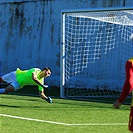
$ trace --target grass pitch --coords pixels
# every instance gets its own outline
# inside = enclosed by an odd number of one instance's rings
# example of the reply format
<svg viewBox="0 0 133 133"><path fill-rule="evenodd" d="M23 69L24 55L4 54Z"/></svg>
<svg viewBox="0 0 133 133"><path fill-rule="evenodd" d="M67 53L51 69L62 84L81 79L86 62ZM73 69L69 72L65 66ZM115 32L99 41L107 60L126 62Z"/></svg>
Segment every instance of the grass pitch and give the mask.
<svg viewBox="0 0 133 133"><path fill-rule="evenodd" d="M130 109L130 105L123 105L122 104L121 109L114 109L112 106L113 100L112 103L96 102L87 101L71 100L53 98L53 102L54 103L50 104L43 100L38 97L25 96L13 95L0 95L0 132L3 133L129 133L127 125L128 125L128 121Z"/></svg>

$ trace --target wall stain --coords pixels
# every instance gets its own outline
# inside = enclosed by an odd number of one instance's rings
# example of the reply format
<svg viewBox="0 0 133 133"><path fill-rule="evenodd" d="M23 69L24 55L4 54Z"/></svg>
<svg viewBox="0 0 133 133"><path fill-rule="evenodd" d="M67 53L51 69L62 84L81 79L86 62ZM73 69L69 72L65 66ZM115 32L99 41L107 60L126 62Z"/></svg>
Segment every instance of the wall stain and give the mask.
<svg viewBox="0 0 133 133"><path fill-rule="evenodd" d="M52 38L54 38L53 33L54 35L54 24L52 24L51 27L51 33L50 40L52 43L54 39Z"/></svg>
<svg viewBox="0 0 133 133"><path fill-rule="evenodd" d="M60 67L60 53L61 52L57 53L56 58L57 56L56 65L56 66Z"/></svg>
<svg viewBox="0 0 133 133"><path fill-rule="evenodd" d="M126 1L127 0L123 0L123 6L126 6L126 3L125 5Z"/></svg>

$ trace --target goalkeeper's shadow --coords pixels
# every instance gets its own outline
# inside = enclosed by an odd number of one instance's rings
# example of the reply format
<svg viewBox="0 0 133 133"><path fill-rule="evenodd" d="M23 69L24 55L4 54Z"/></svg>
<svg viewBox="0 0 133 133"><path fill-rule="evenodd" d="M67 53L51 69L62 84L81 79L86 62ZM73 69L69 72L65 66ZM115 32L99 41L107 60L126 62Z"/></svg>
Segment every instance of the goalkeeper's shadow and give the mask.
<svg viewBox="0 0 133 133"><path fill-rule="evenodd" d="M68 107L73 108L87 108L85 109L94 108L98 108L105 109L103 108L108 109L106 108L114 109L113 106L113 101L102 101L88 100L84 99L86 100L81 99L83 100L75 99L61 99L59 100L58 101L57 99L56 104L63 105L63 108L65 104L67 109ZM128 106L123 106L125 107L121 109L123 110L129 110L129 106L127 105Z"/></svg>

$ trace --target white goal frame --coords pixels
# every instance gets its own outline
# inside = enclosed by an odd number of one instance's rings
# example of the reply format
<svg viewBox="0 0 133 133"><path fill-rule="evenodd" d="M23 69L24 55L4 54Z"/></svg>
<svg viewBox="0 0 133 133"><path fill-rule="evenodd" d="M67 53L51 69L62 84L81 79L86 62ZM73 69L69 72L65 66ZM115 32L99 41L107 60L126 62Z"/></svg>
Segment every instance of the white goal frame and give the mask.
<svg viewBox="0 0 133 133"><path fill-rule="evenodd" d="M91 12L95 12L110 11L116 11L129 10L133 10L133 8L129 7L123 8L123 7L121 8L104 8L100 9L102 8L97 9L99 8L94 9L96 8L92 9L84 9L68 10L62 10L61 13L61 38L60 53L60 96L61 98L65 98L66 97L64 93L65 93L65 14L68 13L76 13Z"/></svg>

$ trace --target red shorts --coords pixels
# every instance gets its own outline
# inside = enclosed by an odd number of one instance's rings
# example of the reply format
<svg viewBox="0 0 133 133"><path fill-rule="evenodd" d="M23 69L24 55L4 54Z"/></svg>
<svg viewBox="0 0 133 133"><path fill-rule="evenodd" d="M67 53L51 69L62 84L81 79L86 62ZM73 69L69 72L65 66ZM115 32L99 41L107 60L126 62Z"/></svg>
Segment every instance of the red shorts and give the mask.
<svg viewBox="0 0 133 133"><path fill-rule="evenodd" d="M128 129L133 132L133 107L131 106L130 110L130 114L129 119Z"/></svg>

